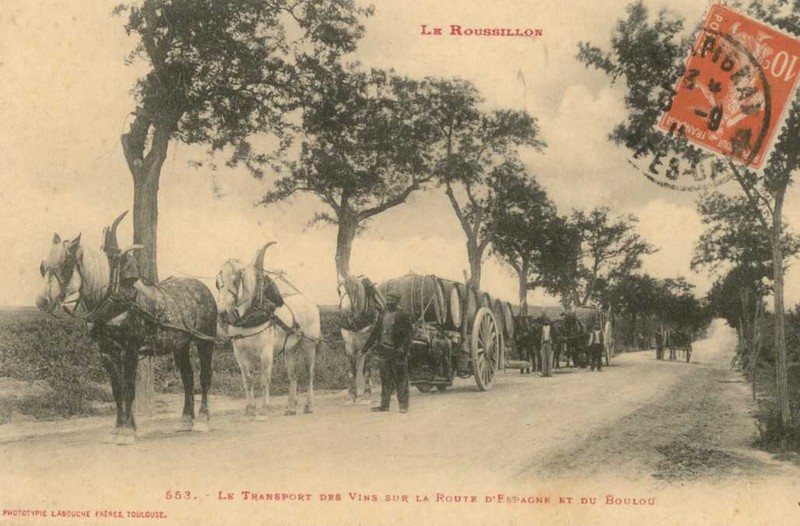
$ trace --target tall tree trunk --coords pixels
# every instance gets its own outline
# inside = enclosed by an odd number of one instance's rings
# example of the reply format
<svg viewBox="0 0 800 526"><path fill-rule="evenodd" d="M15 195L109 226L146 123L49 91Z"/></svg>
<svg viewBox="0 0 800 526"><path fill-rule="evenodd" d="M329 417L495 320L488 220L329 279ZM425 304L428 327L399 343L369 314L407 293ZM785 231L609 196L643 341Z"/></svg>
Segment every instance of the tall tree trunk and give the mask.
<svg viewBox="0 0 800 526"><path fill-rule="evenodd" d="M134 230L133 237L134 243L143 245L144 249L137 252L137 262L142 276L152 283L158 283L157 248L158 202L158 195L160 175L160 166L133 173L134 185L133 223Z"/></svg>
<svg viewBox="0 0 800 526"><path fill-rule="evenodd" d="M467 249L470 268L470 283L476 290L480 289L482 265L482 251L479 247L477 241L468 234Z"/></svg>
<svg viewBox="0 0 800 526"><path fill-rule="evenodd" d="M128 133L122 135L121 140L123 151L134 183L133 224L134 228L133 242L145 246L136 255L140 272L143 277L152 283L158 282L157 254L158 192L161 172L167 153L172 131L177 128L177 116L171 123L153 122L144 110L138 108ZM142 415L152 415L155 407L154 363L153 356L138 361L134 412ZM149 151L145 153L148 135L152 127L152 138Z"/></svg>
<svg viewBox="0 0 800 526"><path fill-rule="evenodd" d="M528 281L529 266L528 262L523 260L520 268L518 271L519 286L518 293L519 291L520 314L523 315L527 315L528 311L527 297L528 293L527 285Z"/></svg>
<svg viewBox="0 0 800 526"><path fill-rule="evenodd" d="M337 242L335 258L337 276L343 278L350 275L350 261L353 244L357 231L357 221L342 214L339 220L337 235Z"/></svg>
<svg viewBox="0 0 800 526"><path fill-rule="evenodd" d="M781 244L782 232L782 208L785 191L776 192L772 221L772 237L771 241L773 256L774 304L775 323L774 330L774 342L776 354L776 391L781 421L784 427L792 425L792 418L788 385L787 350L786 351L784 308L784 296L783 253Z"/></svg>

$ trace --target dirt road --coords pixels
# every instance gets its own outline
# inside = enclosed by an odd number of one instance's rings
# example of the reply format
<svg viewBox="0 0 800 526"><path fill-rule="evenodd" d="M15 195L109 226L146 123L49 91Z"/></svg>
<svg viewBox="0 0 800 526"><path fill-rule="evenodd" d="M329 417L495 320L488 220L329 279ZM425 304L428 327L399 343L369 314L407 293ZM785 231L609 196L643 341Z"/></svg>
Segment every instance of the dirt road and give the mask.
<svg viewBox="0 0 800 526"><path fill-rule="evenodd" d="M410 414L372 413L364 406L344 406L344 394L319 396L315 414L284 417L277 398L269 422L242 422L237 415L218 415L209 434L173 432L176 422L147 422L141 426L138 444L132 447L104 446L99 430L32 438L0 445L3 465L0 481L0 506L6 510L86 510L92 519L18 516L0 516L0 523L40 524L59 520L79 524L131 524L131 519L93 518L100 510L164 513L167 519L141 519L147 524L258 524L299 523L352 524L405 523L423 514L427 523L561 523L768 524L796 524L800 519L800 470L749 448L755 432L747 386L728 367L736 335L724 325L714 324L709 339L695 344L692 363L656 361L653 352L624 354L601 373L568 369L550 378L522 376L512 370L501 376L491 392L478 392L470 379L443 393L412 395Z"/></svg>

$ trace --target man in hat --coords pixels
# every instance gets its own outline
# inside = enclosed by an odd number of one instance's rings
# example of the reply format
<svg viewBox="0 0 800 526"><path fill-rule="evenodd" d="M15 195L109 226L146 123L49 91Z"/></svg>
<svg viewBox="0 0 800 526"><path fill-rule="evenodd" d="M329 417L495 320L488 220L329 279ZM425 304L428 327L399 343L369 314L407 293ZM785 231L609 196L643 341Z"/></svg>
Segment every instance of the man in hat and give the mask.
<svg viewBox="0 0 800 526"><path fill-rule="evenodd" d="M407 413L409 404L408 355L412 338L413 324L409 315L403 310L399 308L400 295L393 291L386 293L386 309L381 312L365 345L365 349L372 349L373 358L379 368L382 386L381 391L381 401L379 406L372 409L374 411L388 411L392 394L396 390L401 413Z"/></svg>
<svg viewBox="0 0 800 526"><path fill-rule="evenodd" d="M552 328L549 317L545 315L542 321L542 329L540 351L541 376L550 378L553 359L553 339Z"/></svg>

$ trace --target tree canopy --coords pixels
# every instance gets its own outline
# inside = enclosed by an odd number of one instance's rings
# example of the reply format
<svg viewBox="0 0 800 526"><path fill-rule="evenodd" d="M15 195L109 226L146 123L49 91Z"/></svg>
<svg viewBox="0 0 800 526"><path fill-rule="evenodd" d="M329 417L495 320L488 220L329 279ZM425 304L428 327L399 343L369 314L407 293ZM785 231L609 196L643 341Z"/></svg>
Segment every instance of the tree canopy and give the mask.
<svg viewBox="0 0 800 526"><path fill-rule="evenodd" d="M487 230L492 241L492 251L497 258L511 266L518 276L520 309L524 315L527 311L527 292L543 285L550 292L558 292L553 284L555 280L553 274L567 261L562 261L559 245L566 241L556 236L559 232L555 224L558 220L555 207L545 190L519 160L509 159L492 171L488 183L489 188Z"/></svg>
<svg viewBox="0 0 800 526"><path fill-rule="evenodd" d="M426 78L425 83L428 103L427 113L437 133L433 148L434 173L437 181L443 188L467 238L467 250L470 266L470 280L476 288L480 286L482 257L491 241L491 233L486 227L491 206L488 183L495 168L516 157L519 147L528 147L540 151L544 148L537 120L525 111L502 109L487 111L481 107L484 101L478 91L470 82L458 79L442 79Z"/></svg>
<svg viewBox="0 0 800 526"><path fill-rule="evenodd" d="M285 199L298 192L310 193L318 197L327 210L312 217L312 223L325 222L338 226L336 265L340 277L350 274L349 262L354 238L370 218L405 202L411 194L433 178L430 149L435 134L425 114L427 100L419 82L388 71L376 69L362 71L356 66L331 68L319 78L318 95L303 108L301 150L298 159L287 162L287 172L263 198L262 203L268 204Z"/></svg>
<svg viewBox="0 0 800 526"><path fill-rule="evenodd" d="M118 5L113 12L126 17L125 32L138 38L137 43L128 58L128 62L143 61L149 70L133 87L136 105L129 129L121 138L125 157L134 182L134 241L145 245L138 257L142 273L153 281L157 280L157 197L161 171L170 142L174 139L190 144L205 145L210 152L220 152L230 147L229 161L233 164L242 161L252 164L269 156L270 152L254 152L251 143L253 135L269 133L279 138L279 149L287 147L290 135L287 114L309 95L303 88L311 71L354 49L364 30L360 20L372 10L358 7L353 0L277 0L270 2L255 0L145 0L135 3Z"/></svg>

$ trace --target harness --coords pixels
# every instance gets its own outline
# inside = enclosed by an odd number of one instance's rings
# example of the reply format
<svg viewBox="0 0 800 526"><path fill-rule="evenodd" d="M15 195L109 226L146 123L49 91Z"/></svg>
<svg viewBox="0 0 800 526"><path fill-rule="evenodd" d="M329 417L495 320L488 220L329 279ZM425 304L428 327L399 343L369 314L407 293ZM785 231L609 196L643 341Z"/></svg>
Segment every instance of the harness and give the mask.
<svg viewBox="0 0 800 526"><path fill-rule="evenodd" d="M377 320L377 313L373 314L370 313L370 307L374 306L378 312L381 310L380 304L375 305L375 292L373 288L364 285L364 278L360 278L356 283L360 283L364 290L364 303L363 307L358 315L353 315L351 310L351 314L345 317L342 327L347 330L353 332L362 330L370 325L374 324ZM352 292L345 282L343 285L345 292L350 299L351 305L354 305Z"/></svg>
<svg viewBox="0 0 800 526"><path fill-rule="evenodd" d="M229 342L252 337L262 333L275 326L277 315L274 308L270 313L264 307L267 300L274 305L286 307L292 317L291 324L296 325L296 314L289 304L283 301L283 296L290 296L298 294L307 300L308 298L299 291L282 273L260 269L256 269L258 273L255 296L248 310L240 319L245 322L231 324L231 326L241 329L255 328L260 327L257 331L245 334L226 335L221 338ZM286 331L281 350L275 354L275 358L279 357L286 350L289 338L293 336L318 344L322 339L315 339L303 334L290 334ZM277 286L270 277L275 276L291 288L293 292L286 294L282 294L278 291ZM268 297L268 293L277 294L279 300L279 304ZM292 347L293 350L300 342ZM254 320L261 320L255 324Z"/></svg>
<svg viewBox="0 0 800 526"><path fill-rule="evenodd" d="M133 288L133 293L125 297L120 292L121 266L126 260L115 258L115 262L109 258L110 269L109 274L109 284L105 294L97 306L84 316L79 316L76 311L80 305L85 305L83 295L79 294L74 307L70 311L65 301L61 306L63 311L70 316L86 323L103 323L128 311L135 311L152 323L160 327L185 332L196 338L208 341L215 341L214 337L205 334L191 328L182 317L182 325L171 323L144 309L136 301L138 291ZM77 260L72 261L72 272L77 271L83 283L85 280ZM158 284L150 285L166 298L167 294ZM61 277L54 273L59 284L63 289L63 283Z"/></svg>

